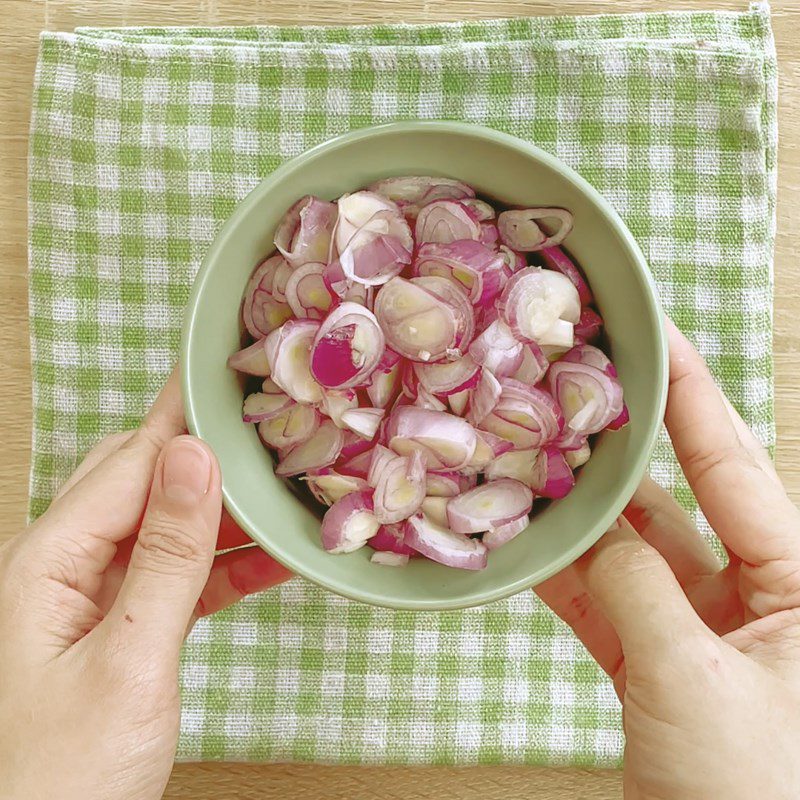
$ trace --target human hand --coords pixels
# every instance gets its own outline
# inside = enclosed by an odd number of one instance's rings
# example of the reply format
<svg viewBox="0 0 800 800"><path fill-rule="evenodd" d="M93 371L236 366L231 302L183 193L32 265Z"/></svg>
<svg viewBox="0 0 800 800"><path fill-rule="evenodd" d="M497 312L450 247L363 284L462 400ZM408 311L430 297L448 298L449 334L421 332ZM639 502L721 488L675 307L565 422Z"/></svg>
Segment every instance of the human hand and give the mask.
<svg viewBox="0 0 800 800"><path fill-rule="evenodd" d="M109 437L90 453L45 514L24 533L0 549L0 721L0 797L4 800L147 800L161 797L172 767L179 727L178 659L182 641L197 617L220 610L248 594L285 581L290 574L256 546L215 556L215 550L236 547L251 542L221 510L220 472L212 450L198 439L185 435L179 382L173 374L139 430Z"/></svg>
<svg viewBox="0 0 800 800"><path fill-rule="evenodd" d="M626 740L623 785L626 799L713 800L786 800L800 798L800 763L796 757L800 732L800 514L790 501L764 450L716 386L700 356L676 328L669 323L671 360L666 424L681 465L703 511L730 554L729 564L723 569L686 514L669 495L647 479L617 524L578 562L536 589L539 594L571 627L612 680L621 699Z"/></svg>

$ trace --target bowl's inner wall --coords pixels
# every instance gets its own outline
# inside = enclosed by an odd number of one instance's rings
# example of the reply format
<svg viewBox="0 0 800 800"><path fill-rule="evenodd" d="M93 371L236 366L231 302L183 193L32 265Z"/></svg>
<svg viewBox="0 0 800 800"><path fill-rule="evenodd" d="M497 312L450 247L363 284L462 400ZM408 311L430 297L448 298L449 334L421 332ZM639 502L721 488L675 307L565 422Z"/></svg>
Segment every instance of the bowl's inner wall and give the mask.
<svg viewBox="0 0 800 800"><path fill-rule="evenodd" d="M524 149L474 133L420 127L415 130L382 129L331 148L318 148L263 183L246 199L214 245L200 274L190 306L185 365L189 390L189 414L196 430L219 454L228 508L252 536L285 563L333 590L368 601L399 606L451 607L481 602L544 579L579 555L602 533L630 496L648 458L652 435L662 403L664 359L659 333L659 312L634 252L599 200L590 196L555 164L537 161ZM239 347L242 335L239 312L244 287L255 264L273 249L272 233L284 210L305 193L333 199L381 177L404 174L440 174L456 177L475 187L479 194L520 206L560 205L574 212L575 225L565 244L586 273L601 312L630 411L631 425L619 432L600 434L591 461L582 469L575 489L565 500L552 504L537 515L530 529L490 556L488 568L479 573L453 570L419 558L404 569L382 568L369 563L370 548L345 556L332 556L321 550L318 521L272 472L272 461L259 440L254 426L241 423L242 382L224 363L229 354Z"/></svg>

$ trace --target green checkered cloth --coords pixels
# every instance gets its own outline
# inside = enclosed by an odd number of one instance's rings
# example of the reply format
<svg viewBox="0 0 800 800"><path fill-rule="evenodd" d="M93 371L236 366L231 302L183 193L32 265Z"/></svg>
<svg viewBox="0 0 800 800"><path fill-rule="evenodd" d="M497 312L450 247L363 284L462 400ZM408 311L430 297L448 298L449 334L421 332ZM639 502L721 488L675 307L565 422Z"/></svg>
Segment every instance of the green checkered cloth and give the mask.
<svg viewBox="0 0 800 800"><path fill-rule="evenodd" d="M235 206L262 178L288 159L342 132L375 123L414 118L456 119L487 125L536 143L570 164L604 193L627 222L653 268L667 312L695 341L728 395L767 445L773 445L771 307L776 151L776 65L768 9L761 4L741 13L709 12L504 20L425 26L92 30L43 34L36 78L30 160L30 306L34 393L34 421L31 516L38 516L87 450L105 434L137 425L176 359L183 309L194 274L214 235ZM623 746L619 706L610 684L574 637L529 591L491 606L450 614L395 612L355 604L296 579L284 587L246 600L230 611L199 622L185 646L180 674L183 697L179 758L410 764L522 763L603 766L619 764ZM652 461L652 474L702 520L664 435Z"/></svg>

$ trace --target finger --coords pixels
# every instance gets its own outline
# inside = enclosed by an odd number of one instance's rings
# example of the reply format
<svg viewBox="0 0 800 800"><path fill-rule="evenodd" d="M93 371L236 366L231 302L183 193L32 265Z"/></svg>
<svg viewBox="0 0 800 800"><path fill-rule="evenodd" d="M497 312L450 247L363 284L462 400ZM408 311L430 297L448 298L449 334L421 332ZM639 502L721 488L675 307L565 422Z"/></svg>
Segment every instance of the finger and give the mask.
<svg viewBox="0 0 800 800"><path fill-rule="evenodd" d="M618 673L623 662L622 648L618 637L612 625L600 610L588 591L579 573L574 565L570 565L553 577L535 587L534 591L574 632L601 668L613 679Z"/></svg>
<svg viewBox="0 0 800 800"><path fill-rule="evenodd" d="M738 588L738 560L723 570L720 561L688 515L669 493L649 478L645 478L625 511L625 516L642 539L656 549L664 557L696 612L707 626L720 636L743 624L743 610Z"/></svg>
<svg viewBox="0 0 800 800"><path fill-rule="evenodd" d="M672 324L668 323L670 343L670 387L666 415L666 423L682 468L707 518L724 543L738 556L748 563L758 566L774 561L800 565L800 513L791 502L771 466L767 466L740 439L736 426L708 369L695 349ZM786 575L796 574L796 570L788 569Z"/></svg>
<svg viewBox="0 0 800 800"><path fill-rule="evenodd" d="M91 551L96 542L105 553L107 541L116 542L137 531L150 488L154 467L160 451L168 441L183 432L184 422L178 375L174 371L140 427L129 440L106 458L51 505L47 511L34 526L35 542L41 537L53 537L72 544L74 550Z"/></svg>
<svg viewBox="0 0 800 800"><path fill-rule="evenodd" d="M230 606L247 596L273 587L293 577L292 573L272 558L259 547L247 547L216 556L205 586L195 609L195 617L207 616Z"/></svg>
<svg viewBox="0 0 800 800"><path fill-rule="evenodd" d="M66 493L112 453L117 451L123 445L134 435L135 431L131 430L108 435L89 451L73 473L69 476L56 493L56 500Z"/></svg>
<svg viewBox="0 0 800 800"><path fill-rule="evenodd" d="M599 610L609 621L619 636L629 675L633 660L645 655L656 656L668 654L683 640L695 635L711 635L692 608L677 580L664 559L638 536L628 521L621 517L613 528L576 563L576 569L596 603Z"/></svg>
<svg viewBox="0 0 800 800"><path fill-rule="evenodd" d="M238 525L233 519L225 508L223 508L216 548L218 550L223 550L252 544L252 540Z"/></svg>
<svg viewBox="0 0 800 800"><path fill-rule="evenodd" d="M161 649L165 643L177 652L197 601L209 575L220 521L221 493L219 467L211 449L198 439L188 436L174 438L164 449L156 466L149 502L125 578L112 608L103 624L107 630L125 630L125 639Z"/></svg>
<svg viewBox="0 0 800 800"><path fill-rule="evenodd" d="M680 584L685 588L702 578L716 574L722 569L722 565L710 546L701 535L688 515L669 493L648 477L645 476L625 511L625 516L640 536L665 558Z"/></svg>

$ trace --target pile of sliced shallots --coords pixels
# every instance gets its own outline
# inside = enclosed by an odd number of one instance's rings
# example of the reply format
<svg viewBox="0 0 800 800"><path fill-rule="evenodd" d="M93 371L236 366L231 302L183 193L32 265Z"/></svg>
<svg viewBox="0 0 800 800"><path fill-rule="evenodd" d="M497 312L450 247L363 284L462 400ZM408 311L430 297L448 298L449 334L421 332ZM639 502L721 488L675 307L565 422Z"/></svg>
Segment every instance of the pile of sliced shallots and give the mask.
<svg viewBox="0 0 800 800"><path fill-rule="evenodd" d="M401 565L418 554L448 566L479 570L486 565L488 551L511 540L527 527L534 497L563 498L574 485L573 471L590 457L589 435L623 426L629 419L614 366L602 351L588 343L597 339L603 326L582 273L559 246L572 227L572 214L556 207L496 211L467 185L445 177L388 178L333 202L306 195L287 211L275 234L276 253L257 266L244 293L243 322L255 342L228 359L235 370L265 378L262 390L245 397L243 421L258 424L259 437L278 454L277 476L300 478L327 508L322 525L322 545L332 553L347 553L369 544L376 564ZM544 267L527 265L526 253L536 253Z"/></svg>

